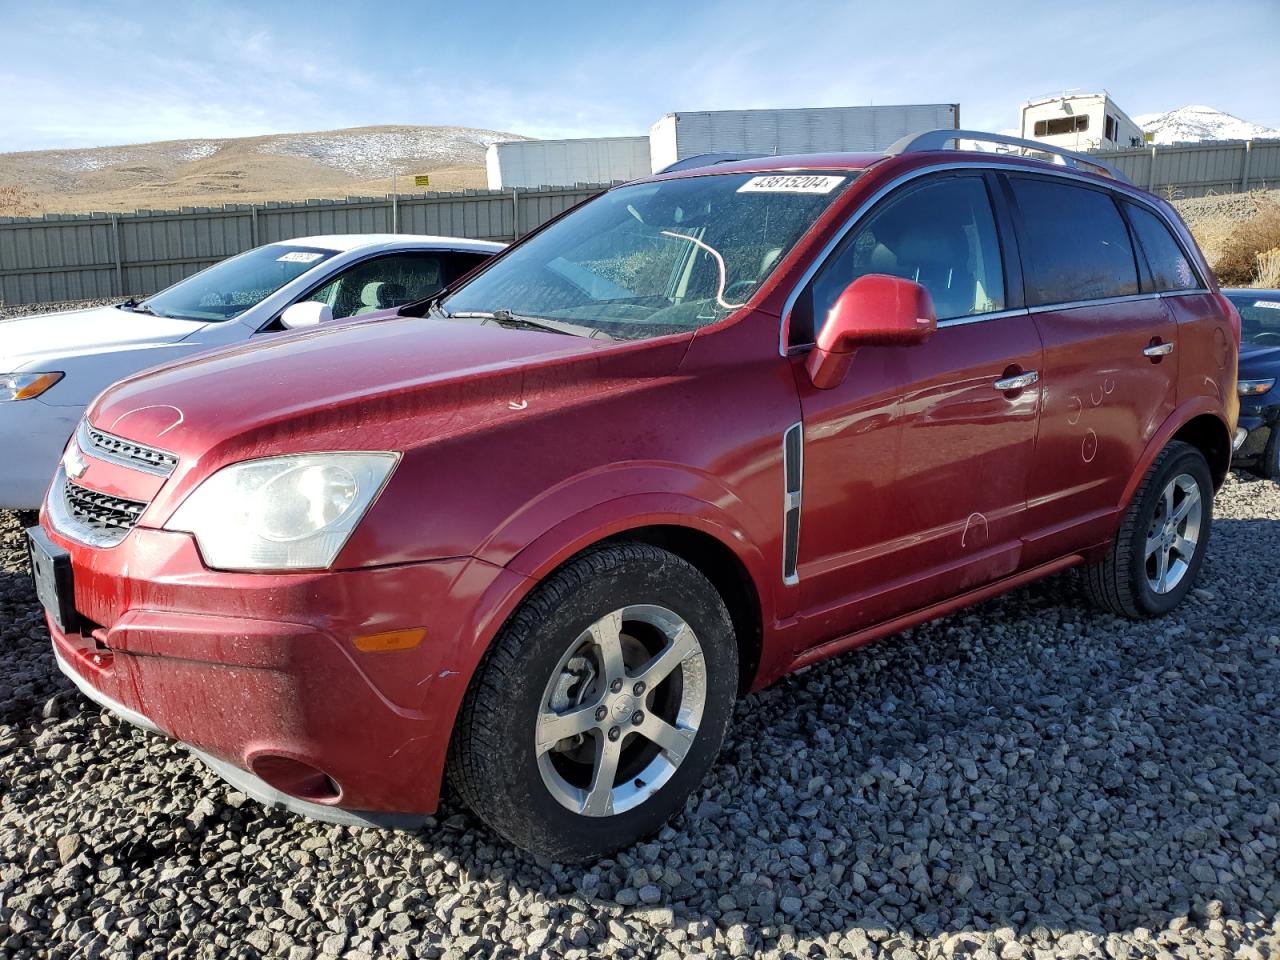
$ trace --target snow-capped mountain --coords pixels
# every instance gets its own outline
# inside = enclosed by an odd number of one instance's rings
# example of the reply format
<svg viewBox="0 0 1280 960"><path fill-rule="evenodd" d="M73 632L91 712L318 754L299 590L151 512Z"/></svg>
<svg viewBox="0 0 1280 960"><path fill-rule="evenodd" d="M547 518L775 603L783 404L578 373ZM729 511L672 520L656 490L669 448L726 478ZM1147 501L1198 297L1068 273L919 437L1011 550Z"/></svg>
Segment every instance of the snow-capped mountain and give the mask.
<svg viewBox="0 0 1280 960"><path fill-rule="evenodd" d="M1238 140L1254 138L1280 138L1280 131L1247 121L1205 105L1189 105L1164 113L1156 113L1134 116L1133 120L1146 132L1154 135L1154 143L1167 144L1216 140Z"/></svg>

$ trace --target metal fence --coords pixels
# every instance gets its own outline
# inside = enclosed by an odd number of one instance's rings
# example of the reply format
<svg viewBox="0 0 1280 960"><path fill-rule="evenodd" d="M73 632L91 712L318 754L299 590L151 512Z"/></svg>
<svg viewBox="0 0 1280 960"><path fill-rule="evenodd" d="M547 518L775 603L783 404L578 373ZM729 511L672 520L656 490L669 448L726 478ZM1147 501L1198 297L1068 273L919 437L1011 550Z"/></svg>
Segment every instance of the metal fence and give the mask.
<svg viewBox="0 0 1280 960"><path fill-rule="evenodd" d="M233 205L116 214L46 215L40 218L0 218L0 304L17 305L150 294L224 258L265 243L311 235L400 232L511 241L606 188L598 184L572 187L428 194Z"/></svg>
<svg viewBox="0 0 1280 960"><path fill-rule="evenodd" d="M1173 199L1280 187L1280 140L1250 140L1167 146L1152 146L1116 151L1098 152L1098 156L1115 165L1138 186Z"/></svg>

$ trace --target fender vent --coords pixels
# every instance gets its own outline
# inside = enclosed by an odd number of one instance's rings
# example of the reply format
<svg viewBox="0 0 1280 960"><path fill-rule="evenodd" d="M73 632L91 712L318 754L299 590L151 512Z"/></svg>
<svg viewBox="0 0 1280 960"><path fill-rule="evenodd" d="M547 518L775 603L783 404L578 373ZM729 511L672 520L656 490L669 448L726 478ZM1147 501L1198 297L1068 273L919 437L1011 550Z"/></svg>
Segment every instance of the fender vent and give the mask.
<svg viewBox="0 0 1280 960"><path fill-rule="evenodd" d="M803 481L803 444L802 423L798 422L787 429L783 438L784 498L783 555L783 582L789 585L798 583L798 545L801 511L801 496Z"/></svg>

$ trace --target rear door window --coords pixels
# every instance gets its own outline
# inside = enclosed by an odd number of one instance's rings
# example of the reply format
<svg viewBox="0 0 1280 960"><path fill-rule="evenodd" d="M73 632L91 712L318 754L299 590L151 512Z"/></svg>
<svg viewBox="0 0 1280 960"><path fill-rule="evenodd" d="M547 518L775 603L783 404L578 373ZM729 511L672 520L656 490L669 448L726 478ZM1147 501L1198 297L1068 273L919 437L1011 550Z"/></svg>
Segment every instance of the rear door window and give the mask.
<svg viewBox="0 0 1280 960"><path fill-rule="evenodd" d="M1152 212L1136 204L1126 203L1125 207L1139 245L1149 267L1152 290L1162 292L1199 289L1200 282L1191 263L1166 225Z"/></svg>
<svg viewBox="0 0 1280 960"><path fill-rule="evenodd" d="M1004 310L1005 288L999 241L984 179L980 175L947 176L907 187L880 206L840 245L798 302L792 318L792 343L812 342L815 333L814 318L821 325L839 294L858 277L870 274L885 274L915 281L929 290L939 321Z"/></svg>
<svg viewBox="0 0 1280 960"><path fill-rule="evenodd" d="M1058 180L1013 176L1011 182L1025 234L1024 264L1027 301L1029 306L1075 302L1138 294L1139 290L1136 261L1126 225L1112 197L1106 192Z"/></svg>

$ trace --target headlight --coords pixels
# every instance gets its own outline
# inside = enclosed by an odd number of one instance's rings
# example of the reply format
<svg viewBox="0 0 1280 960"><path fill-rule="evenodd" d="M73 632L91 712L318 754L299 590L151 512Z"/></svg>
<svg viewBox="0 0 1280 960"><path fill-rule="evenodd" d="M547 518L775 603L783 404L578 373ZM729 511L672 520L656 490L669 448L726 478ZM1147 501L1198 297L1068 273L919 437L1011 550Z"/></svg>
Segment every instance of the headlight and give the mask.
<svg viewBox="0 0 1280 960"><path fill-rule="evenodd" d="M1276 378L1263 379L1238 380L1238 392L1240 396L1258 396L1266 393L1272 389L1276 382Z"/></svg>
<svg viewBox="0 0 1280 960"><path fill-rule="evenodd" d="M0 402L32 399L42 394L64 377L63 372L49 372L45 373L0 374Z"/></svg>
<svg viewBox="0 0 1280 960"><path fill-rule="evenodd" d="M226 466L200 484L184 501L166 524L166 529L193 534L206 564L216 569L237 570L320 569L329 567L384 485L400 456L395 453L327 453L259 459Z"/></svg>

